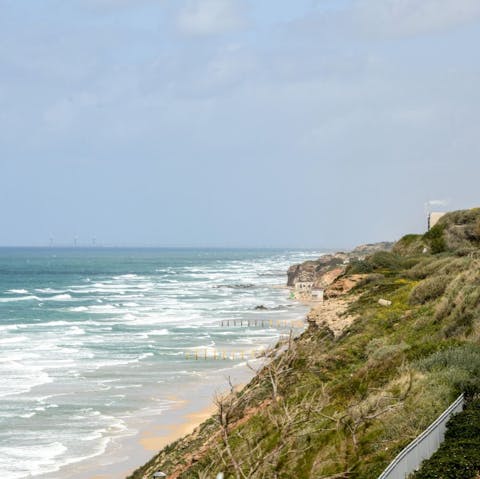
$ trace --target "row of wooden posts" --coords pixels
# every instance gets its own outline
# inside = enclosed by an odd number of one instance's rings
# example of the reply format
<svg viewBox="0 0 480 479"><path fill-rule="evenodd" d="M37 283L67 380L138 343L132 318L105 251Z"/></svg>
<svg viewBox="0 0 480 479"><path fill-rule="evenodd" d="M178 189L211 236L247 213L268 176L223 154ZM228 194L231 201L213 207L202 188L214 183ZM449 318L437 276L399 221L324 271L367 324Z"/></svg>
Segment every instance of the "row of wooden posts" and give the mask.
<svg viewBox="0 0 480 479"><path fill-rule="evenodd" d="M237 320L234 319L230 320L222 320L220 326L223 327L247 327L249 328L258 327L283 328L285 329L290 328L300 328L304 327L305 323L301 321L275 320Z"/></svg>
<svg viewBox="0 0 480 479"><path fill-rule="evenodd" d="M249 350L237 351L225 350L206 349L202 350L194 350L185 352L185 359L190 360L236 360L243 360L254 359L262 356L266 352L263 350Z"/></svg>

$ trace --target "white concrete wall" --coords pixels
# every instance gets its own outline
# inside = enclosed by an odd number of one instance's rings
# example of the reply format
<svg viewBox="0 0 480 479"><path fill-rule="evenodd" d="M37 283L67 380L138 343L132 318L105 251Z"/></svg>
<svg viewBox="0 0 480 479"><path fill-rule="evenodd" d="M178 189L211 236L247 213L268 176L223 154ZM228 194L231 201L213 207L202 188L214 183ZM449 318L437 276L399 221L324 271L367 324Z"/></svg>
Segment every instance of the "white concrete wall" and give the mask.
<svg viewBox="0 0 480 479"><path fill-rule="evenodd" d="M440 218L446 214L445 212L432 212L429 214L428 225L429 229L430 229L438 222Z"/></svg>

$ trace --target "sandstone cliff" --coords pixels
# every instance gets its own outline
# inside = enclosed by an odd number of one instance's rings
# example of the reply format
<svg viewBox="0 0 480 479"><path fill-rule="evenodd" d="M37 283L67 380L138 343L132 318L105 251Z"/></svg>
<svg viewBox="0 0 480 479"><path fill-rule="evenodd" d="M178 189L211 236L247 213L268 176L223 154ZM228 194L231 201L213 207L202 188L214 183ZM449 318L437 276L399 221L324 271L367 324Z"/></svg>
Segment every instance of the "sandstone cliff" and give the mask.
<svg viewBox="0 0 480 479"><path fill-rule="evenodd" d="M293 265L288 269L287 276L287 286L294 287L297 282L312 282L314 288L326 288L337 280L345 271L349 263L353 260L362 260L366 256L381 251L390 251L394 243L384 242L362 245L349 252L339 252L322 256L316 260L312 260L299 264Z"/></svg>

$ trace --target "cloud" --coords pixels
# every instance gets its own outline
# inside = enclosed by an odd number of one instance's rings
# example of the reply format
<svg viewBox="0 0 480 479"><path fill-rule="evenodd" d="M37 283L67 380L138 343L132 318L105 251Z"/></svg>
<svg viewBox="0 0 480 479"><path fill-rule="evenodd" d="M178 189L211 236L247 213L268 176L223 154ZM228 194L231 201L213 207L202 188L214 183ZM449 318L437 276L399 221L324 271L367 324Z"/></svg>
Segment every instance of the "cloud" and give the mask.
<svg viewBox="0 0 480 479"><path fill-rule="evenodd" d="M246 13L245 4L236 0L188 0L184 6L180 9L177 20L177 28L184 34L194 36L204 36L220 34L240 30L246 26Z"/></svg>
<svg viewBox="0 0 480 479"><path fill-rule="evenodd" d="M444 199L440 200L430 200L426 203L429 205L432 206L446 206L449 204L450 200Z"/></svg>
<svg viewBox="0 0 480 479"><path fill-rule="evenodd" d="M480 2L475 0L358 0L355 10L355 14L363 27L372 32L393 35L411 35L448 30L480 19Z"/></svg>

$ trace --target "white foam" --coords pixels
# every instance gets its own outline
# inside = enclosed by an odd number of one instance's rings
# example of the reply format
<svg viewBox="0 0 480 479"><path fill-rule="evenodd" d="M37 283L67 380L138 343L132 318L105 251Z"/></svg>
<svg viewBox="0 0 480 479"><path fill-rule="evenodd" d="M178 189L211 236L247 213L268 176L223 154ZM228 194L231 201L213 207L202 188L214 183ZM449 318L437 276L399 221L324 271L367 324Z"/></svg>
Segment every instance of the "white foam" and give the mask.
<svg viewBox="0 0 480 479"><path fill-rule="evenodd" d="M40 298L44 301L67 301L72 299L72 296L69 294L60 294L50 297L48 297Z"/></svg>
<svg viewBox="0 0 480 479"><path fill-rule="evenodd" d="M28 290L24 289L11 289L7 291L8 293L17 294L28 294Z"/></svg>
<svg viewBox="0 0 480 479"><path fill-rule="evenodd" d="M40 367L21 363L17 361L11 361L5 360L0 363L0 376L2 379L0 383L0 397L4 397L13 396L26 393L32 390L34 387L52 382L54 380Z"/></svg>
<svg viewBox="0 0 480 479"><path fill-rule="evenodd" d="M50 294L62 294L67 292L64 290L55 289L51 288L37 288L39 289L35 289L35 292Z"/></svg>
<svg viewBox="0 0 480 479"><path fill-rule="evenodd" d="M161 329L157 330L154 330L147 333L147 336L162 336L170 334L168 330L169 329Z"/></svg>
<svg viewBox="0 0 480 479"><path fill-rule="evenodd" d="M85 330L77 326L72 326L68 331L70 334L75 335L82 335L86 334Z"/></svg>
<svg viewBox="0 0 480 479"><path fill-rule="evenodd" d="M9 337L0 339L0 344L4 345L7 344L11 344L20 343L25 341L29 339L28 338L27 336L19 335Z"/></svg>
<svg viewBox="0 0 480 479"><path fill-rule="evenodd" d="M0 298L0 302L4 303L11 302L24 301L39 300L41 299L36 296L32 295L30 295L26 296L14 297Z"/></svg>
<svg viewBox="0 0 480 479"><path fill-rule="evenodd" d="M61 442L54 442L41 445L37 444L31 444L23 446L19 445L3 447L0 448L0 470L2 470L2 476L11 479L16 479L35 476L44 473L57 471L59 469L56 465L58 457L65 453L67 449Z"/></svg>

